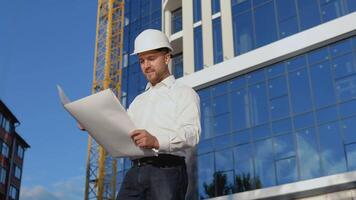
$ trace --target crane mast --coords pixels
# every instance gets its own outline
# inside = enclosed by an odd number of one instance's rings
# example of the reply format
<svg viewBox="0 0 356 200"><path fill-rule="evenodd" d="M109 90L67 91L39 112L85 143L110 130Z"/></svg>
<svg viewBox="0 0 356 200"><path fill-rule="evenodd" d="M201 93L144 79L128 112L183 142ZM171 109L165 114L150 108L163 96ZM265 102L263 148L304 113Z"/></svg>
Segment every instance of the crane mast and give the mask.
<svg viewBox="0 0 356 200"><path fill-rule="evenodd" d="M92 93L95 93L110 88L118 97L120 100L121 90L122 56L124 21L124 0L98 0L96 35L96 40L94 62ZM88 141L88 149L86 169L85 196L84 194L85 200L95 199L100 200L114 200L116 192L117 184L116 178L117 172L117 163L116 159L107 154L107 153L94 139L89 136Z"/></svg>

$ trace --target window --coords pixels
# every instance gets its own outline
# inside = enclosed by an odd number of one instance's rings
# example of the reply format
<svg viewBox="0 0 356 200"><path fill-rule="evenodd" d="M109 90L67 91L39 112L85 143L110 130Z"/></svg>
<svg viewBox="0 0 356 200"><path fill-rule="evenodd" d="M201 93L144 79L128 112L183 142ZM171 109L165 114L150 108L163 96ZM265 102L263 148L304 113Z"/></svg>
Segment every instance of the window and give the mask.
<svg viewBox="0 0 356 200"><path fill-rule="evenodd" d="M175 78L179 78L183 76L183 55L181 52L180 54L174 55L172 59L172 72Z"/></svg>
<svg viewBox="0 0 356 200"><path fill-rule="evenodd" d="M220 0L211 0L212 11L212 15L213 14L220 12Z"/></svg>
<svg viewBox="0 0 356 200"><path fill-rule="evenodd" d="M23 159L24 153L24 148L22 146L18 145L17 148L17 156L22 159Z"/></svg>
<svg viewBox="0 0 356 200"><path fill-rule="evenodd" d="M203 52L202 35L202 26L197 26L199 27L194 28L194 57L195 71L199 71L199 70L203 69Z"/></svg>
<svg viewBox="0 0 356 200"><path fill-rule="evenodd" d="M261 6L256 7L254 11L255 24L256 42L256 47L260 47L270 43L276 40L277 40L277 32L275 18L275 10L274 6L273 1L271 1Z"/></svg>
<svg viewBox="0 0 356 200"><path fill-rule="evenodd" d="M182 30L182 8L179 8L174 11L172 11L172 19L171 17L172 23L171 23L172 25L171 30L172 34L173 34Z"/></svg>
<svg viewBox="0 0 356 200"><path fill-rule="evenodd" d="M14 175L17 179L21 179L21 168L19 167L15 164L14 167Z"/></svg>
<svg viewBox="0 0 356 200"><path fill-rule="evenodd" d="M251 10L240 15L233 15L233 30L234 38L233 36L234 42L234 50L235 56L245 53L255 48L254 45L253 27Z"/></svg>
<svg viewBox="0 0 356 200"><path fill-rule="evenodd" d="M0 183L5 184L6 180L7 172L5 168L1 167L0 168Z"/></svg>
<svg viewBox="0 0 356 200"><path fill-rule="evenodd" d="M214 64L218 63L223 61L223 52L222 41L221 18L219 17L215 19L214 19L212 23L213 29L213 42L214 60Z"/></svg>
<svg viewBox="0 0 356 200"><path fill-rule="evenodd" d="M201 0L193 0L193 21L194 23L200 21L201 21Z"/></svg>
<svg viewBox="0 0 356 200"><path fill-rule="evenodd" d="M9 194L10 199L15 200L19 199L18 198L18 189L11 185L10 187Z"/></svg>
<svg viewBox="0 0 356 200"><path fill-rule="evenodd" d="M7 159L9 155L9 149L8 145L4 142L2 144L2 150L1 151L2 155L6 157Z"/></svg>

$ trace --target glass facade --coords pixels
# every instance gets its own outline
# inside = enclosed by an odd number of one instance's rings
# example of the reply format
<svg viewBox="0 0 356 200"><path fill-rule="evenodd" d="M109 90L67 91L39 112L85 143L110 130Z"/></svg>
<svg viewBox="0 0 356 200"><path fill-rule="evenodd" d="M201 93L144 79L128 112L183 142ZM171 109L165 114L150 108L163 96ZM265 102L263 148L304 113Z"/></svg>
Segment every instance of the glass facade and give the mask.
<svg viewBox="0 0 356 200"><path fill-rule="evenodd" d="M356 10L356 5L355 1L339 0L256 0L231 0L234 43L234 50L235 56L242 54L275 41L323 23L352 12Z"/></svg>
<svg viewBox="0 0 356 200"><path fill-rule="evenodd" d="M205 88L198 91L201 101L202 131L201 140L198 146L198 181L199 199L204 199L229 194L288 183L355 170L356 164L356 36L294 57L289 59ZM261 3L270 1L254 1L254 6L264 5L271 9L268 3Z"/></svg>

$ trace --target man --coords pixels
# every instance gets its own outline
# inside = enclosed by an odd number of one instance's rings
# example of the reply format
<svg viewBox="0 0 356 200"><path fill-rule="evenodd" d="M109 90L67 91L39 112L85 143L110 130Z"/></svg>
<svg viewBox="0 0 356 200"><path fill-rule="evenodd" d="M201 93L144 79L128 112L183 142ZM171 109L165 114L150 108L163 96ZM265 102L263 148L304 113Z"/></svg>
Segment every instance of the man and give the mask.
<svg viewBox="0 0 356 200"><path fill-rule="evenodd" d="M153 149L158 152L158 156L154 157L145 157L137 159L132 159L132 168L127 172L116 200L184 200L187 188L187 175L185 161L185 157L187 152L198 143L200 132L200 117L199 98L194 90L177 82L174 77L170 73L168 67L171 57L172 48L165 34L157 30L149 29L139 34L135 40L135 46L134 55L138 55L141 68L143 73L149 82L144 92L136 97L128 109L128 113L138 129L133 131L131 134L132 139L136 145L142 148Z"/></svg>

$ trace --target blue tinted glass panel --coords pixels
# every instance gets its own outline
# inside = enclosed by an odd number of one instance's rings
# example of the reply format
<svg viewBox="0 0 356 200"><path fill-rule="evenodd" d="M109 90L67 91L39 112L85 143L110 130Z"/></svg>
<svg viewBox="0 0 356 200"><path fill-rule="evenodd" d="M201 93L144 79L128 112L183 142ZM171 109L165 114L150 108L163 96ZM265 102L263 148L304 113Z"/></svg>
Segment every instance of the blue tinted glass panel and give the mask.
<svg viewBox="0 0 356 200"><path fill-rule="evenodd" d="M253 6L255 7L263 4L269 1L272 1L270 0L253 0Z"/></svg>
<svg viewBox="0 0 356 200"><path fill-rule="evenodd" d="M352 50L352 46L351 41L352 40L348 39L346 40L345 40L341 42L335 43L337 44L330 45L330 50L332 57L336 57L336 56L351 52Z"/></svg>
<svg viewBox="0 0 356 200"><path fill-rule="evenodd" d="M280 75L285 73L285 68L283 63L279 63L274 65L273 65L267 68L267 76L270 78Z"/></svg>
<svg viewBox="0 0 356 200"><path fill-rule="evenodd" d="M299 129L309 127L314 125L314 117L312 112L309 112L309 113L298 115L294 117L294 123L295 129Z"/></svg>
<svg viewBox="0 0 356 200"><path fill-rule="evenodd" d="M253 156L252 154L253 150L250 144L245 144L247 145L242 145L235 148L234 147L234 152L235 164L234 162L235 169L235 173L237 177L237 178L241 179L245 177L246 176L253 177L254 173L253 162ZM241 184L237 185L237 191L245 191L252 188L245 188L245 186Z"/></svg>
<svg viewBox="0 0 356 200"><path fill-rule="evenodd" d="M221 114L223 115L215 116L214 131L215 135L220 135L225 134L229 132L230 132L230 123L229 114Z"/></svg>
<svg viewBox="0 0 356 200"><path fill-rule="evenodd" d="M276 120L289 116L290 113L289 108L288 96L284 96L282 97L281 97L270 100L270 108L271 116L272 120Z"/></svg>
<svg viewBox="0 0 356 200"><path fill-rule="evenodd" d="M193 0L193 17L194 23L200 21L201 19L201 0Z"/></svg>
<svg viewBox="0 0 356 200"><path fill-rule="evenodd" d="M232 10L232 14L237 13L235 14L239 14L251 9L251 2L253 1L249 0L231 0Z"/></svg>
<svg viewBox="0 0 356 200"><path fill-rule="evenodd" d="M212 96L217 96L227 93L228 89L228 84L225 82L221 83L220 83L212 87L211 92Z"/></svg>
<svg viewBox="0 0 356 200"><path fill-rule="evenodd" d="M255 71L247 75L246 78L248 82L248 84L252 84L266 80L265 79L265 75L264 70L257 70L259 71Z"/></svg>
<svg viewBox="0 0 356 200"><path fill-rule="evenodd" d="M203 89L198 91L198 93L201 101L202 100L208 98L210 98L210 88L207 88Z"/></svg>
<svg viewBox="0 0 356 200"><path fill-rule="evenodd" d="M356 114L356 101L354 100L352 101L350 101L339 105L340 113L340 117L346 117L351 116Z"/></svg>
<svg viewBox="0 0 356 200"><path fill-rule="evenodd" d="M277 181L278 184L283 184L293 182L297 180L297 174L296 159L294 158L289 158L287 159L276 161Z"/></svg>
<svg viewBox="0 0 356 200"><path fill-rule="evenodd" d="M338 115L336 106L331 106L333 107L329 107L322 109L321 109L316 112L317 122L319 124L336 120L337 118L338 120Z"/></svg>
<svg viewBox="0 0 356 200"><path fill-rule="evenodd" d="M298 18L295 17L279 22L279 34L280 38L283 38L294 34L298 32L298 24L297 19Z"/></svg>
<svg viewBox="0 0 356 200"><path fill-rule="evenodd" d="M199 26L195 28L194 29L194 57L195 71L201 70L203 67L203 53L202 36L202 28L203 27Z"/></svg>
<svg viewBox="0 0 356 200"><path fill-rule="evenodd" d="M281 134L279 133L284 133L288 132L292 130L292 124L290 118L286 118L288 119L285 119L277 121L272 122L272 131L274 135Z"/></svg>
<svg viewBox="0 0 356 200"><path fill-rule="evenodd" d="M213 99L213 103L214 115L217 115L229 112L229 104L227 95L225 95L227 94L216 97Z"/></svg>
<svg viewBox="0 0 356 200"><path fill-rule="evenodd" d="M296 133L297 137L297 146L300 172L300 177L302 180L307 179L318 177L321 175L320 162L315 131L314 129L307 129Z"/></svg>
<svg viewBox="0 0 356 200"><path fill-rule="evenodd" d="M225 171L232 170L233 168L233 156L232 158L233 153L231 149L228 149L226 150L215 152L215 157L216 161L215 166L216 164L216 171Z"/></svg>
<svg viewBox="0 0 356 200"><path fill-rule="evenodd" d="M351 99L356 98L356 73L355 75L344 77L346 78L337 79L336 82L336 94L339 101L346 101Z"/></svg>
<svg viewBox="0 0 356 200"><path fill-rule="evenodd" d="M300 18L301 28L303 30L310 28L317 25L321 23L321 19L320 18L317 0L297 0L298 4L298 10Z"/></svg>
<svg viewBox="0 0 356 200"><path fill-rule="evenodd" d="M242 76L235 78L231 80L227 83L229 83L229 90L232 91L246 86L246 80L245 76Z"/></svg>
<svg viewBox="0 0 356 200"><path fill-rule="evenodd" d="M172 34L173 34L182 30L182 8L180 8L174 11L172 11L172 17L171 15L172 20L171 27L172 25L171 30Z"/></svg>
<svg viewBox="0 0 356 200"><path fill-rule="evenodd" d="M269 80L268 84L269 96L270 98L274 98L286 95L288 91L287 90L286 78L285 76L282 76Z"/></svg>
<svg viewBox="0 0 356 200"><path fill-rule="evenodd" d="M335 123L327 124L319 127L320 138L321 156L322 166L325 175L329 175L338 173L346 171L346 162L344 154L343 144L342 144L339 126L337 122Z"/></svg>
<svg viewBox="0 0 356 200"><path fill-rule="evenodd" d="M282 21L287 19L290 18L294 17L296 14L295 0L276 0L277 7L278 13L278 17L279 21Z"/></svg>
<svg viewBox="0 0 356 200"><path fill-rule="evenodd" d="M295 148L294 135L292 134L285 134L287 135L282 135L274 137L273 142L274 145L275 159L281 159L293 156L295 156Z"/></svg>
<svg viewBox="0 0 356 200"><path fill-rule="evenodd" d="M212 14L214 14L220 12L220 0L211 0L212 10Z"/></svg>
<svg viewBox="0 0 356 200"><path fill-rule="evenodd" d="M233 142L232 138L230 134L226 135L217 137L214 138L214 146L215 150L218 150L226 148L231 146Z"/></svg>
<svg viewBox="0 0 356 200"><path fill-rule="evenodd" d="M289 85L290 83L291 96L292 110L294 113L298 113L307 111L311 109L311 100L310 96L311 96L310 92L310 88L308 76L306 69L302 69L295 72L293 72L289 73Z"/></svg>
<svg viewBox="0 0 356 200"><path fill-rule="evenodd" d="M245 131L240 131L232 134L232 140L234 145L242 144L247 143L251 142L250 141L250 137L249 130L243 130Z"/></svg>
<svg viewBox="0 0 356 200"><path fill-rule="evenodd" d="M343 3L342 0L333 0L333 1L326 3L321 3L321 13L323 21L324 22L329 21L336 18L341 16L345 14L343 7Z"/></svg>
<svg viewBox="0 0 356 200"><path fill-rule="evenodd" d="M334 104L336 101L334 90L332 74L331 73L330 65L328 62L324 62L311 67L310 69L313 94L315 106L318 108L332 104Z"/></svg>
<svg viewBox="0 0 356 200"><path fill-rule="evenodd" d="M200 141L198 144L198 154L202 154L206 153L211 152L214 150L213 147L213 139L207 139Z"/></svg>
<svg viewBox="0 0 356 200"><path fill-rule="evenodd" d="M335 77L338 78L340 78L348 75L353 74L356 72L356 68L352 57L352 53L348 54L335 58L332 63L334 64L332 65L335 73Z"/></svg>
<svg viewBox="0 0 356 200"><path fill-rule="evenodd" d="M255 142L255 150L256 154L255 161L255 176L259 178L262 186L265 187L272 186L276 184L275 169L273 159L272 140L270 139L266 139L268 140L258 141L260 142Z"/></svg>
<svg viewBox="0 0 356 200"><path fill-rule="evenodd" d="M344 139L345 143L349 143L356 142L356 117L351 117L353 118L349 118L342 121L341 123L342 131L343 129Z"/></svg>
<svg viewBox="0 0 356 200"><path fill-rule="evenodd" d="M328 48L324 48L317 50L313 51L310 53L308 53L308 56L309 64L313 64L329 60L329 57Z"/></svg>
<svg viewBox="0 0 356 200"><path fill-rule="evenodd" d="M249 87L249 93L250 113L250 117L252 125L257 125L262 124L268 120L268 109L266 92L266 88L265 83L261 83Z"/></svg>
<svg viewBox="0 0 356 200"><path fill-rule="evenodd" d="M354 74L356 71L356 67L353 60L353 55L351 54L347 54L342 56L341 56L334 59L332 63L332 66L335 74L335 78L341 78L348 75Z"/></svg>
<svg viewBox="0 0 356 200"><path fill-rule="evenodd" d="M306 66L306 60L304 55L303 55L301 56L300 56L287 60L285 63L288 71L293 71L295 70L303 67Z"/></svg>
<svg viewBox="0 0 356 200"><path fill-rule="evenodd" d="M232 186L234 182L234 175L232 170L230 171L220 172L216 172L215 175L215 184L209 186L215 186L215 195L213 196L220 196L225 195L232 194ZM210 197L213 197L211 194Z"/></svg>
<svg viewBox="0 0 356 200"><path fill-rule="evenodd" d="M269 124L264 124L266 125L263 125L252 128L252 136L253 140L257 140L271 136L271 132L269 126Z"/></svg>
<svg viewBox="0 0 356 200"><path fill-rule="evenodd" d="M250 11L240 15L234 15L232 21L233 25L234 43L234 50L235 56L242 54L253 49L254 47L254 40L252 22L252 16Z"/></svg>
<svg viewBox="0 0 356 200"><path fill-rule="evenodd" d="M209 197L206 190L204 189L204 185L208 185L213 183L214 181L214 155L213 153L209 153L211 154L202 155L198 157L198 173L199 195L204 198L205 198Z"/></svg>
<svg viewBox="0 0 356 200"><path fill-rule="evenodd" d="M274 5L272 1L270 1L270 2L256 8L255 9L254 15L255 23L256 43L256 47L259 47L265 45L274 41L277 39L276 23L275 18L275 10Z"/></svg>
<svg viewBox="0 0 356 200"><path fill-rule="evenodd" d="M249 103L247 94L245 89L242 89L235 92L232 92L230 96L231 96L231 109L232 125L232 129L235 130L239 130L244 129L250 127L250 122L249 115L250 117L249 107Z"/></svg>
<svg viewBox="0 0 356 200"><path fill-rule="evenodd" d="M201 135L202 139L211 138L213 135L213 124L214 126L213 119L213 110L209 100L203 100L205 101L201 101L201 125L202 131Z"/></svg>
<svg viewBox="0 0 356 200"><path fill-rule="evenodd" d="M351 145L346 145L345 149L346 149L347 160L348 164L348 169L349 171L356 170L356 144L349 144Z"/></svg>
<svg viewBox="0 0 356 200"><path fill-rule="evenodd" d="M176 77L174 78L179 78L183 76L183 59L182 54L178 54L180 55L175 55L172 60L172 69L173 75Z"/></svg>
<svg viewBox="0 0 356 200"><path fill-rule="evenodd" d="M213 22L212 27L213 25L213 41L214 59L214 64L218 63L223 61L223 55L222 38L222 33L221 22L221 18L219 17L213 20Z"/></svg>
<svg viewBox="0 0 356 200"><path fill-rule="evenodd" d="M354 0L346 0L349 13L354 12L352 11L356 11L356 2L355 4Z"/></svg>

